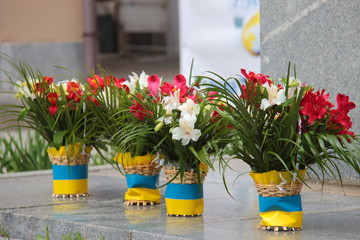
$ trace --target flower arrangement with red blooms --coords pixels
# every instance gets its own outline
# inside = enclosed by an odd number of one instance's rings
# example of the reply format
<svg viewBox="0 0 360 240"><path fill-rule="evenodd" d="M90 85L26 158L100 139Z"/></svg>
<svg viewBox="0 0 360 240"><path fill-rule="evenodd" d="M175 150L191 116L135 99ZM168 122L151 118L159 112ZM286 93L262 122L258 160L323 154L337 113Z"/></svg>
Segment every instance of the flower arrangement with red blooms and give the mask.
<svg viewBox="0 0 360 240"><path fill-rule="evenodd" d="M128 103L123 102L122 111L128 111L132 116L127 116L127 125L120 130L121 134L118 134L118 144L124 147L134 146L134 142L139 143L140 138L143 146L147 146L146 151L156 152L160 151L166 162L176 163L182 172L187 168L192 168L199 172L201 162L211 167L210 154L216 151L222 151L228 140L229 130L222 119L218 114L218 106L215 104L218 100L214 93L207 94L198 87L198 82L187 86L187 79L181 74L175 76L172 82L163 82L161 78L157 75L148 76L143 72L139 77L136 73L130 76L130 80L123 83L128 86L129 91L126 97ZM128 105L128 110L123 109Z"/></svg>
<svg viewBox="0 0 360 240"><path fill-rule="evenodd" d="M228 136L229 128L225 127L214 103L217 102L217 97L211 94L207 95L198 88L198 84L187 85L186 78L182 75L175 76L172 82L165 82L157 75L148 75L143 71L140 75L132 73L128 80L111 77L106 73L89 77L86 84L87 94L83 99L90 99L92 118L93 123L87 127L95 126L99 129L91 132L98 133L95 139L94 145L102 146L109 145L113 147L116 152L130 152L132 156L140 156L150 153L161 152L166 161L179 162L182 168L188 167L199 168L200 161L212 166L208 156L216 150L222 150L226 143L222 140ZM217 144L217 148L213 144Z"/></svg>
<svg viewBox="0 0 360 240"><path fill-rule="evenodd" d="M38 132L49 144L52 147L60 148L60 146L86 142L85 129L86 111L82 97L84 94L84 87L78 80L74 79L62 81L55 83L55 79L50 76L44 76L39 71L20 61L16 63L9 58L5 58L8 62L19 75L7 74L9 83L13 84L15 91L15 97L20 100L18 105L3 106L2 110L4 114L10 113L17 118L9 120L26 127L31 128Z"/></svg>
<svg viewBox="0 0 360 240"><path fill-rule="evenodd" d="M228 119L233 127L236 138L232 144L233 156L246 162L251 168L253 172L262 173L274 170L279 171L296 171L304 169L314 170L311 165L316 164L318 168L316 177L327 173L335 178L341 178L341 173L338 166L339 163L347 164L360 173L360 160L359 139L351 130L352 123L348 112L357 106L344 94L338 94L336 98L337 108L329 99L330 95L323 90L316 91L312 86L307 86L294 77L290 77L290 64L287 76L276 83L267 75L241 70L242 77L225 79L214 73L214 77L204 76L210 82L203 85L208 92L217 91L223 105L220 114Z"/></svg>

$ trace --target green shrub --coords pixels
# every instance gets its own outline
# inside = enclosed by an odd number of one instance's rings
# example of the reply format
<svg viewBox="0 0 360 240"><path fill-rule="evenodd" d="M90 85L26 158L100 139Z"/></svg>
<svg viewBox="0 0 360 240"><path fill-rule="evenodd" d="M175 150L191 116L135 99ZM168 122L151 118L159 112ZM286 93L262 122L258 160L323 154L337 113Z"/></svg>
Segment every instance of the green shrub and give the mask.
<svg viewBox="0 0 360 240"><path fill-rule="evenodd" d="M0 138L0 173L18 172L25 171L48 169L51 169L51 163L48 156L47 151L48 145L38 133L28 130L24 134L24 131L19 128L17 131L8 131L6 135Z"/></svg>

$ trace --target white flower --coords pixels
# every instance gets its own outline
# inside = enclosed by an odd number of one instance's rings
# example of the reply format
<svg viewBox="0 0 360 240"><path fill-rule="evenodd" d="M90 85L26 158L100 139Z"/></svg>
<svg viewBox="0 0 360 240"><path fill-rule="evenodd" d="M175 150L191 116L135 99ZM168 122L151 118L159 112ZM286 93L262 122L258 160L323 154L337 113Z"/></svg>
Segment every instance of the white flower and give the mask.
<svg viewBox="0 0 360 240"><path fill-rule="evenodd" d="M17 98L26 97L32 98L30 99L35 99L36 97L34 93L32 92L31 91L27 83L28 82L25 82L17 81L14 87L14 90L18 93L14 96Z"/></svg>
<svg viewBox="0 0 360 240"><path fill-rule="evenodd" d="M185 114L194 115L198 115L200 111L200 106L192 100L191 99L187 99L186 102L179 106L178 109L179 110L181 111L181 116L182 118Z"/></svg>
<svg viewBox="0 0 360 240"><path fill-rule="evenodd" d="M136 89L137 84L139 84L140 89L142 89L148 87L148 77L149 77L143 70L139 77L136 73L132 72L133 76L129 75L130 81L125 81L124 84L125 85L130 89L130 93L134 93Z"/></svg>
<svg viewBox="0 0 360 240"><path fill-rule="evenodd" d="M275 105L277 105L281 104L286 101L285 90L286 89L282 89L278 91L278 89L276 85L269 86L269 84L268 82L262 85L263 86L266 88L268 95L268 99L264 98L261 102L260 109L264 110L270 106Z"/></svg>
<svg viewBox="0 0 360 240"><path fill-rule="evenodd" d="M175 91L173 95L167 96L163 98L162 103L166 111L166 115L171 115L173 110L177 109L180 105L179 95L179 91Z"/></svg>
<svg viewBox="0 0 360 240"><path fill-rule="evenodd" d="M201 131L198 129L194 129L196 120L197 120L195 115L193 115L185 114L184 116L179 119L179 127L175 127L172 131L172 138L176 140L181 140L182 145L186 145L191 141L189 140L196 141L197 141L201 135Z"/></svg>
<svg viewBox="0 0 360 240"><path fill-rule="evenodd" d="M173 117L171 116L163 116L156 120L158 122L164 122L166 126L167 125L168 125L172 123L173 121Z"/></svg>
<svg viewBox="0 0 360 240"><path fill-rule="evenodd" d="M290 77L289 80L288 97L288 99L292 98L294 96L295 90L298 90L299 92L301 85L301 81L293 77Z"/></svg>

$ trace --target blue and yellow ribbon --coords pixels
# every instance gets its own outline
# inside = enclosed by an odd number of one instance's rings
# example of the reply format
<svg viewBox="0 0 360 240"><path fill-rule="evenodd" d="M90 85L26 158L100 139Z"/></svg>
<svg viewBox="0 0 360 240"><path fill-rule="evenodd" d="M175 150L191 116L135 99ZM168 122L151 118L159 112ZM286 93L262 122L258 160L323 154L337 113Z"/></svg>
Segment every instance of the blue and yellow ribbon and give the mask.
<svg viewBox="0 0 360 240"><path fill-rule="evenodd" d="M127 192L125 194L125 200L151 201L153 202L160 203L161 199L160 190L158 189L159 181L159 175L152 175L148 176L135 174L126 174L126 177L128 188Z"/></svg>
<svg viewBox="0 0 360 240"><path fill-rule="evenodd" d="M259 213L262 219L261 225L266 226L271 226L296 227L302 227L302 210L301 195L292 195L294 196L278 197L267 197L259 196Z"/></svg>
<svg viewBox="0 0 360 240"><path fill-rule="evenodd" d="M165 194L167 213L173 215L198 215L203 213L204 209L203 188L203 184L180 184L168 183Z"/></svg>
<svg viewBox="0 0 360 240"><path fill-rule="evenodd" d="M52 165L53 173L53 180L70 180L83 179L87 179L88 177L88 165L76 165L72 166L64 165Z"/></svg>
<svg viewBox="0 0 360 240"><path fill-rule="evenodd" d="M60 194L58 195L69 194L73 194L88 193L88 165L77 165L73 166L63 165L52 165L53 171L53 180L54 194Z"/></svg>

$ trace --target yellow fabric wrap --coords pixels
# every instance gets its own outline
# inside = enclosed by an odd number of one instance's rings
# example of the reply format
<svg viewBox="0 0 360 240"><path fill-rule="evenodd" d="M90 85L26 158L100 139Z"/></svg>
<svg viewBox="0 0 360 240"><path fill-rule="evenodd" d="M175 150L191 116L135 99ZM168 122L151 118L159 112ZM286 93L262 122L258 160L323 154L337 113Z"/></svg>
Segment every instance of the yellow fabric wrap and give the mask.
<svg viewBox="0 0 360 240"><path fill-rule="evenodd" d="M83 150L83 144L79 143L75 143L74 145L68 145L66 149L66 146L61 146L59 150L57 150L54 146L53 148L49 148L47 151L50 158L55 157L62 157L66 158L67 156L69 157L73 157L77 156L81 154ZM88 146L86 147L85 148L85 152L86 154L90 154L92 150L92 148Z"/></svg>
<svg viewBox="0 0 360 240"><path fill-rule="evenodd" d="M287 184L290 184L293 178L293 176L287 172L279 172L277 171L273 170L268 172L262 173L258 173L252 172L248 174L252 177L256 184L273 185L278 185L284 181L281 179L279 173L282 177L287 180ZM298 173L298 179L299 178L303 179L305 175L306 171L307 170L299 170ZM295 183L299 183L299 180L297 179ZM289 171L292 172L294 171Z"/></svg>
<svg viewBox="0 0 360 240"><path fill-rule="evenodd" d="M127 152L125 153L119 153L116 157L115 155L114 160L120 164L124 167L140 165L146 165L151 163L157 156L157 155L152 154L148 153L148 154L141 156L137 156L133 157L132 158L131 153Z"/></svg>
<svg viewBox="0 0 360 240"><path fill-rule="evenodd" d="M260 217L261 216L262 220L260 224L264 226L273 226L294 227L302 227L302 218L303 214L302 211L295 212L275 211L270 211L272 212L267 212L259 213Z"/></svg>
<svg viewBox="0 0 360 240"><path fill-rule="evenodd" d="M149 201L153 201L157 203L160 203L161 199L160 194L160 190L158 189L139 188L138 188L129 188L125 194L125 200L130 200Z"/></svg>
<svg viewBox="0 0 360 240"><path fill-rule="evenodd" d="M75 194L88 193L88 179L80 179L78 180L53 180L54 195L55 194Z"/></svg>
<svg viewBox="0 0 360 240"><path fill-rule="evenodd" d="M260 225L265 226L278 226L287 227L302 228L302 218L303 214L302 211L280 211L282 210L274 211L269 211L264 212L262 211L258 213L262 219ZM299 179L303 179L307 170L300 170L296 173L294 171L286 172L279 172L274 170L269 172L261 173L256 173L252 172L248 174L253 178L253 179L256 184L267 185L277 185L281 186L283 184L293 184L294 176L297 173L295 183L300 183ZM295 204L294 207L301 207L301 199L300 202L293 202L295 203L288 202L288 204ZM284 201L286 201L285 199L290 197L283 197ZM268 198L274 198L272 197L265 197ZM276 205L280 207L281 204L280 205ZM286 183L284 182L286 179Z"/></svg>
<svg viewBox="0 0 360 240"><path fill-rule="evenodd" d="M182 200L165 198L166 204L167 214L176 215L196 215L203 214L204 210L204 200L203 198L194 200Z"/></svg>

